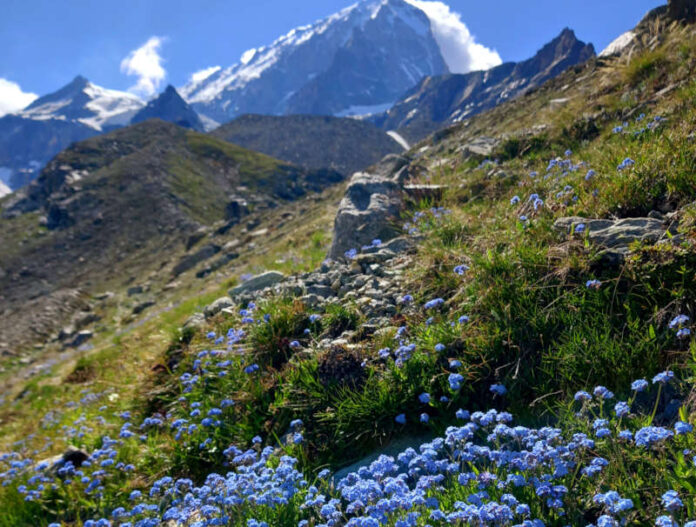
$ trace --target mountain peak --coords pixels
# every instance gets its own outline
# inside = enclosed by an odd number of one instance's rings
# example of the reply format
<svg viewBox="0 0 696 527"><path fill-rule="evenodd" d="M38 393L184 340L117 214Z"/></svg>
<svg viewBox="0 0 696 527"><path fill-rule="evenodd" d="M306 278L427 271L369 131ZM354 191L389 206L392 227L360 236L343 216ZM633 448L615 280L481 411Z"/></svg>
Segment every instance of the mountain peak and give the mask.
<svg viewBox="0 0 696 527"><path fill-rule="evenodd" d="M539 59L545 61L551 61L566 57L572 56L576 57L577 62L583 62L596 54L594 47L591 43L586 43L578 39L574 31L567 27L561 31L559 35L540 49L532 60Z"/></svg>
<svg viewBox="0 0 696 527"><path fill-rule="evenodd" d="M109 127L122 125L126 123L137 109L143 106L143 102L136 96L132 94L103 88L92 83L82 75L78 75L72 81L53 93L38 98L18 114L23 117L42 121L51 120L70 121L87 126L100 132Z"/></svg>
<svg viewBox="0 0 696 527"><path fill-rule="evenodd" d="M69 83L69 86L85 86L89 84L89 80L83 76L79 74Z"/></svg>
<svg viewBox="0 0 696 527"><path fill-rule="evenodd" d="M174 86L170 84L168 84L165 89L162 95L166 95L172 97L177 97L181 98L180 94L178 92Z"/></svg>
<svg viewBox="0 0 696 527"><path fill-rule="evenodd" d="M174 123L182 127L200 131L204 131L204 126L197 114L172 85L168 85L165 89L159 96L152 100L136 114L132 117L131 124L139 123L146 120L155 118Z"/></svg>
<svg viewBox="0 0 696 527"><path fill-rule="evenodd" d="M223 123L244 113L276 114L305 113L338 114L356 108L383 106L391 103L426 76L443 74L449 70L431 28L430 19L422 10L404 0L372 0L360 2L313 24L295 28L269 45L248 51L238 63L201 78L205 70L191 76L191 82L180 90L200 114Z"/></svg>

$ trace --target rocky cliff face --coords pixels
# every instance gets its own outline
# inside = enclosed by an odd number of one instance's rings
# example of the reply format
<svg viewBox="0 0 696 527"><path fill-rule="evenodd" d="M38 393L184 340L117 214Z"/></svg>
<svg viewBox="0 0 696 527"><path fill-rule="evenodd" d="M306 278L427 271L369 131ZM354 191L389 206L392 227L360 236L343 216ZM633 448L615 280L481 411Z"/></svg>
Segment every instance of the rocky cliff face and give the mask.
<svg viewBox="0 0 696 527"><path fill-rule="evenodd" d="M488 70L459 75L449 75L433 76L423 79L417 87L406 93L390 110L372 119L378 126L386 130L396 130L410 141L417 141L441 127L454 123L491 108L542 84L572 66L581 63L594 56L594 46L579 41L572 30L565 29L558 37L546 45L531 59L518 63L506 63Z"/></svg>
<svg viewBox="0 0 696 527"><path fill-rule="evenodd" d="M684 20L688 22L693 22L696 18L696 3L692 0L669 0L668 7L669 16L676 20Z"/></svg>

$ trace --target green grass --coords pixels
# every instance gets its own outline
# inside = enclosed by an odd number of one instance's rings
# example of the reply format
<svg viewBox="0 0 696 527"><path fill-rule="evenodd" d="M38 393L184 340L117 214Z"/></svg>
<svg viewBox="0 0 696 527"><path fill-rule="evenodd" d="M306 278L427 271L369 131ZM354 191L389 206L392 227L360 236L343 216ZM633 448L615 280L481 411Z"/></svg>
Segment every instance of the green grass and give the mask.
<svg viewBox="0 0 696 527"><path fill-rule="evenodd" d="M565 434L591 431L588 418L575 416L574 391L602 384L628 399L630 381L671 367L683 380L669 395L683 399L679 418L693 423L696 415L693 387L696 370L696 344L678 340L667 324L678 313L696 314L696 218L694 176L696 169L691 125L696 119L696 83L686 76L684 38L680 32L677 39L605 74L602 94L593 92L583 104L603 106L605 116L586 120L572 101L540 135L521 132L504 140L497 154L500 169L477 168L481 160L462 161L456 148L472 130L494 125L497 110L453 131L414 167L421 179L450 186L441 200L409 204L408 218L421 211L424 216L413 221L423 239L407 271L403 292L413 294L415 307L439 296L446 301L442 308L428 312L400 306L391 324L408 328L399 338L394 329L375 338L359 330L364 318L350 303L329 304L316 322L309 322L313 311L294 298L272 298L259 303L250 322L242 323L241 316L217 315L200 330L178 331L184 318L224 292L234 277L113 341L113 345L77 360L59 384L45 377L28 382L23 398L5 407L12 439L31 434L30 420L60 406L60 411L41 433L57 438L81 416L90 421L128 409L140 420L157 413L176 419L190 417L190 401L199 401L204 414L228 397L234 400L213 432L201 427L175 441L176 431L165 426L142 442L129 438L121 455L137 469L108 487L101 501L56 494L44 503L22 503L13 488L0 489L0 507L11 512L0 525L42 524L55 517L78 526L87 517L125 503L128 490L145 488L159 476L189 477L200 484L211 471L226 471L224 449L233 443L247 448L255 435L299 458L302 471L310 478L322 467L339 468L402 435L436 435L454 423L457 408L476 410L498 405L515 414L520 424L560 426ZM593 453L613 461L598 484L571 476L567 518L541 508L533 511L553 526L595 522L597 512L587 496L614 488L635 502L632 525L645 525L656 513L660 494L668 486L689 495L696 485L696 470L677 454L627 456L601 441ZM596 247L580 232L564 236L552 229L556 218L576 215L602 218L643 216L654 210L677 213L684 244L633 246L631 256L619 265L607 265ZM237 271L274 268L290 272L312 269L320 263L330 242L325 212L294 219L265 253L244 259ZM277 509L243 509L229 524L242 525L249 514L275 525L296 525L301 515L296 502ZM207 333L225 336L230 328L244 328L248 337L233 350L223 376L209 353L215 346ZM656 130L633 135L648 122L635 123L635 111L625 134L611 131L625 120L615 118L629 107L667 118ZM539 95L505 106L506 119L530 119L537 104L543 117L548 92ZM545 177L548 161L570 147L573 161L588 163L580 170ZM475 488L446 480L436 496L444 506L466 498ZM232 147L189 136L190 145L213 157L239 155ZM348 383L321 376L342 359L349 370L359 359L366 362ZM662 80L681 77L686 83L658 102L647 102ZM395 350L406 344L416 345L409 360L399 363L378 358L380 348ZM348 349L333 353L318 345L324 339L334 339L347 331L356 331ZM72 442L99 446L102 433L118 434L118 423L109 419L108 424ZM304 443L300 448L285 441L289 423L298 418L305 422ZM453 358L461 362L464 389L453 392L447 383ZM65 402L83 397L85 389L104 395L77 408L65 407ZM504 401L491 399L489 386L501 382L509 391ZM189 391L182 386L181 376L195 370L200 375ZM526 199L534 192L543 197L545 206L535 211ZM643 426L656 421L649 406L638 419ZM627 77L635 88L626 98L618 93ZM635 160L635 167L618 172L617 167L626 156ZM434 396L425 409L417 397L425 391ZM585 286L590 278L602 281L598 291ZM405 427L393 420L400 412L409 416ZM452 270L463 263L470 268L462 277ZM430 423L418 423L418 414L427 409ZM685 438L679 448L692 448L692 439ZM493 465L476 469L503 474ZM261 366L258 371L244 371L254 362ZM520 195L521 204L510 204L513 195ZM433 205L451 211L431 213ZM584 179L590 166L597 176ZM289 346L296 339L302 349Z"/></svg>

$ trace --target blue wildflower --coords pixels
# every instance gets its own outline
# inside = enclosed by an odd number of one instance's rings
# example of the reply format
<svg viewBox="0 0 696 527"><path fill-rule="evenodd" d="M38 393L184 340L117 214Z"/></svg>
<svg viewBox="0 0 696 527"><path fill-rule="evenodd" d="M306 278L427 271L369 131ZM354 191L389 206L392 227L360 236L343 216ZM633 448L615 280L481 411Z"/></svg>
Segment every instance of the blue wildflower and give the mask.
<svg viewBox="0 0 696 527"><path fill-rule="evenodd" d="M448 379L449 385L452 390L459 390L461 387L462 382L464 381L464 377L462 375L455 373L453 373L449 375Z"/></svg>
<svg viewBox="0 0 696 527"><path fill-rule="evenodd" d="M494 384L490 386L490 391L496 395L502 396L506 394L507 390L505 386L501 384Z"/></svg>
<svg viewBox="0 0 696 527"><path fill-rule="evenodd" d="M444 299L440 298L436 298L434 299L429 301L424 304L424 308L430 310L428 309L433 309L438 307L444 304Z"/></svg>

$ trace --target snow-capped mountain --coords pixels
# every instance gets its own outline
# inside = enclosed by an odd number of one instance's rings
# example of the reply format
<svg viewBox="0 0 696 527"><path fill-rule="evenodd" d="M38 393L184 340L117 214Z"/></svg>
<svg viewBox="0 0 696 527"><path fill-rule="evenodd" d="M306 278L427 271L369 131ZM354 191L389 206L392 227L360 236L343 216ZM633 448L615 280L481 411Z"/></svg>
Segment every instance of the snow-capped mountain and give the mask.
<svg viewBox="0 0 696 527"><path fill-rule="evenodd" d="M238 63L226 68L210 68L193 75L190 82L178 91L199 113L219 122L225 122L243 113L280 114L294 113L347 114L357 107L366 112L375 107L388 105L426 76L447 73L449 69L433 32L431 20L425 12L405 0L369 0L356 4L311 25L296 28L267 46L245 52Z"/></svg>
<svg viewBox="0 0 696 527"><path fill-rule="evenodd" d="M125 92L106 89L95 85L82 76L77 76L74 80L59 90L36 100L18 114L23 117L36 120L45 120L54 119L81 123L100 132L111 127L125 125L145 104L138 96Z"/></svg>
<svg viewBox="0 0 696 527"><path fill-rule="evenodd" d="M136 96L128 93L106 89L93 84L80 75L57 91L41 97L16 114L6 115L0 118L0 180L11 189L17 189L34 179L42 167L54 156L72 143L121 126L127 125L136 113L146 104Z"/></svg>

